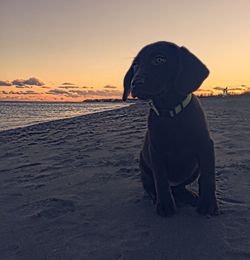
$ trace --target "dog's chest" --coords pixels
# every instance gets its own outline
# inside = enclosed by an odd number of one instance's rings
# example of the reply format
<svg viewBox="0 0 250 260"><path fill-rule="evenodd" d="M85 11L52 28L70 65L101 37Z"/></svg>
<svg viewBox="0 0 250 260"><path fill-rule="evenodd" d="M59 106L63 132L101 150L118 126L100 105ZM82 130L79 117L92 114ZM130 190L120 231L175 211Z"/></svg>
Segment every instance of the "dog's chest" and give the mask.
<svg viewBox="0 0 250 260"><path fill-rule="evenodd" d="M152 143L164 152L164 151L169 152L173 152L177 151L179 152L183 150L192 150L192 147L194 147L194 142L195 138L190 128L182 124L178 124L166 121L158 120L152 120L154 121L149 121L148 127L150 138Z"/></svg>

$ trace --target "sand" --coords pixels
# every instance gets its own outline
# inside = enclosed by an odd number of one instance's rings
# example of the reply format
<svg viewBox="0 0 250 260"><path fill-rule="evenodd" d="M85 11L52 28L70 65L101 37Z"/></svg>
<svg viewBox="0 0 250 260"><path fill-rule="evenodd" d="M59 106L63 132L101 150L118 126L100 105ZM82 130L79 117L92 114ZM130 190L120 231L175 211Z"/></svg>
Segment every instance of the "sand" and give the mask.
<svg viewBox="0 0 250 260"><path fill-rule="evenodd" d="M144 138L148 109L147 105L138 103L129 107L101 113L45 123L0 133L0 201L1 205L0 220L0 259L6 260L11 259L71 259L75 260L82 259L134 259L193 260L210 259L250 259L250 142L249 138L250 126L250 96L240 97L217 98L201 99L206 110L212 135L215 141L216 157L217 192L221 213L218 217L202 216L196 213L195 208L187 206L178 209L177 214L170 218L164 218L157 215L153 206L144 193L141 185L138 164L138 157Z"/></svg>

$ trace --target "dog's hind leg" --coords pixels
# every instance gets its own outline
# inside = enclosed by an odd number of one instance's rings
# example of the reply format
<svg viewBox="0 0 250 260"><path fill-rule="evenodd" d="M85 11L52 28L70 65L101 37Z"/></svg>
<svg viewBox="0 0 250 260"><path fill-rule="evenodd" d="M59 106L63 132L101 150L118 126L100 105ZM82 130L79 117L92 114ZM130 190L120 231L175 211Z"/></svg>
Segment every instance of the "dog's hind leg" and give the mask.
<svg viewBox="0 0 250 260"><path fill-rule="evenodd" d="M141 178L143 186L144 189L152 200L155 205L156 201L156 193L154 180L152 171L146 164L143 158L142 151L140 154L140 160L139 164L141 172Z"/></svg>

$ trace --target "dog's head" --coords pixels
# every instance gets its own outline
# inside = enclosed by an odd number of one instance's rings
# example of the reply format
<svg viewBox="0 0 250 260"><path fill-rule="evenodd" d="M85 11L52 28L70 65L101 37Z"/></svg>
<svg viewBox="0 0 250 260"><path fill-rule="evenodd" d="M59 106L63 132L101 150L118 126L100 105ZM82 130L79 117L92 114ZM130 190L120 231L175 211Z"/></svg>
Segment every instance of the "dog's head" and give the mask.
<svg viewBox="0 0 250 260"><path fill-rule="evenodd" d="M125 101L131 92L133 97L137 97L141 99L151 99L163 93L168 93L169 91L173 91L181 95L185 95L197 90L208 75L209 71L203 63L193 54L184 47L180 47L170 42L157 42L146 46L138 53L124 78L124 87L123 100Z"/></svg>

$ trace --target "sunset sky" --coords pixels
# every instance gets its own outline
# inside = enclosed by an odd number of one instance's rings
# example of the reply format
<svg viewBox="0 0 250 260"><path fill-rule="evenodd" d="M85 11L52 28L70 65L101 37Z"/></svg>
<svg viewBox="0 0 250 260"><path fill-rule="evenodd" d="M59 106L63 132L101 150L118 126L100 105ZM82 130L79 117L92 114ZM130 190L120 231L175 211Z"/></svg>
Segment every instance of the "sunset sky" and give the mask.
<svg viewBox="0 0 250 260"><path fill-rule="evenodd" d="M161 40L169 41L185 46L199 57L210 68L210 76L204 83L202 88L205 93L220 93L223 88L227 87L236 93L240 91L249 91L250 81L250 17L249 13L250 5L249 0L138 0L27 0L0 0L0 55L1 59L0 70L0 100L65 101L80 101L87 98L110 97L121 97L123 77L133 58L142 47L149 43Z"/></svg>

